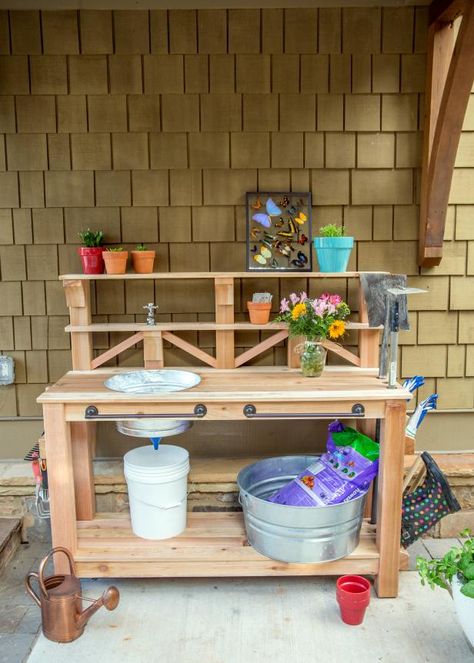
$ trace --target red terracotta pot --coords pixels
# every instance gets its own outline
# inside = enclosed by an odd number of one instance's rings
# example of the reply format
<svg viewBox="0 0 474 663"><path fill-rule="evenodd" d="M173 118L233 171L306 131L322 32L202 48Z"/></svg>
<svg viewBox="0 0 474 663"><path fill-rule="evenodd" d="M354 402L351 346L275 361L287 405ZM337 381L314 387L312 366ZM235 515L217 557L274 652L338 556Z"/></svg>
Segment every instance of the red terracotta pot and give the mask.
<svg viewBox="0 0 474 663"><path fill-rule="evenodd" d="M336 596L340 609L341 617L343 622L349 625L360 625L363 621L366 609L370 601L370 583L365 577L354 575L348 575L338 578L336 585Z"/></svg>
<svg viewBox="0 0 474 663"><path fill-rule="evenodd" d="M272 303L271 302L265 303L257 303L249 301L247 304L251 324L268 324L270 315Z"/></svg>
<svg viewBox="0 0 474 663"><path fill-rule="evenodd" d="M82 266L84 274L100 274L104 272L103 247L79 247L77 250L81 258Z"/></svg>

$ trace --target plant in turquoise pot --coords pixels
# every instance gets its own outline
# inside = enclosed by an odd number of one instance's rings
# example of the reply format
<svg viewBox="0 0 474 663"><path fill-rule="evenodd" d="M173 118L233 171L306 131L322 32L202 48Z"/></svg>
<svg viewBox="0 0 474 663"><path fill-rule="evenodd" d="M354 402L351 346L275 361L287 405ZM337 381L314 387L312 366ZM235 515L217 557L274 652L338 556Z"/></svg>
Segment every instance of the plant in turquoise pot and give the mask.
<svg viewBox="0 0 474 663"><path fill-rule="evenodd" d="M333 224L329 224L320 228L320 235L314 238L313 241L319 265L320 271L325 273L342 272L346 271L350 256L354 243L354 238L345 236L344 231L344 227Z"/></svg>

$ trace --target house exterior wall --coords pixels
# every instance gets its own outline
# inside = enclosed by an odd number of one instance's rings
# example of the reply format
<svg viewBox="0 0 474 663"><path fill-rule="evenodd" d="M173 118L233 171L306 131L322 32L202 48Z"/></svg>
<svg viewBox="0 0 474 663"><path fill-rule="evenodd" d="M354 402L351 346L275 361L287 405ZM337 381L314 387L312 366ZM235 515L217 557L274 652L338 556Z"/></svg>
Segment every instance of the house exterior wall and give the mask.
<svg viewBox="0 0 474 663"><path fill-rule="evenodd" d="M58 274L79 271L78 231L87 227L104 229L107 242L131 248L140 241L157 250L157 271L242 271L245 263L245 190L312 190L315 229L327 223L342 223L357 240L349 269L406 272L411 285L428 289L427 294L410 297L412 331L401 334L400 377L421 373L427 377L421 396L438 391L440 413L431 415L431 424L420 444L429 448L471 448L474 375L474 98L469 105L457 158L446 227L444 256L440 267L420 270L417 264L418 217L427 7L390 8L109 11L2 11L0 19L0 349L16 358L16 385L0 388L0 416L13 419L0 421L0 457L18 457L31 446L41 426L37 395L70 368L69 338L63 331L68 315ZM94 291L96 321L142 321L144 303L154 300L160 305L159 320L208 320L213 318L213 292L207 284L191 281L179 284L99 283ZM346 281L309 284L303 277L297 287L335 288L357 307ZM236 297L237 312L245 320L245 301L257 282L242 283ZM166 348L167 365L185 365L193 362L178 350ZM276 347L259 359L259 363L283 363L284 347ZM121 355L121 364L139 365L142 353L137 348ZM212 352L212 333L186 335ZM121 339L119 334L96 338L97 351ZM240 348L257 341L256 332L237 338ZM115 452L107 434L99 447L104 454ZM269 284L277 299L288 292L276 281ZM445 439L451 427L458 433Z"/></svg>

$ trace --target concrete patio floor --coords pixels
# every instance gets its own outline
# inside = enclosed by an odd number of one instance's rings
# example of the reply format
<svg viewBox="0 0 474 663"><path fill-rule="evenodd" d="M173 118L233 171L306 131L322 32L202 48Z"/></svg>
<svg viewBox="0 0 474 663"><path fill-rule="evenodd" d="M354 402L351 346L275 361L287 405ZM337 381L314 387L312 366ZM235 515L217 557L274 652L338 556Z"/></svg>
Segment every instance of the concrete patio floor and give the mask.
<svg viewBox="0 0 474 663"><path fill-rule="evenodd" d="M341 622L335 600L334 578L183 580L118 580L122 601L114 613L102 609L92 618L81 638L67 646L53 643L38 634L40 625L39 610L23 590L23 579L28 570L37 569L38 561L48 548L46 544L35 543L21 548L0 579L0 663L65 663L78 663L84 661L150 663L253 663L265 659L277 663L311 658L332 663L398 663L403 660L413 663L463 663L474 659L456 619L452 603L448 593L421 588L415 571L401 574L401 592L398 600L380 600L373 598L362 627L347 627ZM427 539L412 546L412 560L419 554L441 556L456 540ZM97 597L110 582L106 581L83 581L84 595Z"/></svg>

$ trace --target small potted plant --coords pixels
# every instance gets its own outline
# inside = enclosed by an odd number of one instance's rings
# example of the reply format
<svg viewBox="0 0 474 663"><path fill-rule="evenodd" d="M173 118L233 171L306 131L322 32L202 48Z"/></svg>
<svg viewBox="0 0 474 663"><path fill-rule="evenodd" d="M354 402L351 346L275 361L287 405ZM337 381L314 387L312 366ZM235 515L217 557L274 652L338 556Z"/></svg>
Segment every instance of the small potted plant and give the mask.
<svg viewBox="0 0 474 663"><path fill-rule="evenodd" d="M253 293L252 300L247 302L247 307L249 312L250 322L253 324L267 324L269 320L272 303L272 295L269 293Z"/></svg>
<svg viewBox="0 0 474 663"><path fill-rule="evenodd" d="M128 251L126 251L121 247L112 247L104 251L103 255L107 274L124 274L126 271L128 255Z"/></svg>
<svg viewBox="0 0 474 663"><path fill-rule="evenodd" d="M313 241L317 256L320 272L346 272L350 256L354 243L354 238L344 236L344 227L333 224L329 224L320 228L320 236L314 238Z"/></svg>
<svg viewBox="0 0 474 663"><path fill-rule="evenodd" d="M144 244L138 244L135 250L131 251L132 262L133 268L136 273L153 273L154 262L156 254L156 250L148 250Z"/></svg>
<svg viewBox="0 0 474 663"><path fill-rule="evenodd" d="M102 246L104 236L103 230L93 231L88 228L78 233L83 246L79 247L77 251L81 259L83 271L86 274L100 274L104 272L103 250L104 250Z"/></svg>
<svg viewBox="0 0 474 663"><path fill-rule="evenodd" d="M316 299L309 299L305 291L299 294L293 293L288 297L281 300L280 313L275 321L287 323L290 337L303 337L305 341L294 349L300 354L302 374L306 377L319 377L324 369L326 358L326 350L321 343L325 339L336 340L341 339L345 332L345 319L351 311L340 295L325 293Z"/></svg>
<svg viewBox="0 0 474 663"><path fill-rule="evenodd" d="M471 646L474 647L474 538L470 529L460 532L459 537L465 539L461 545L453 547L446 553L442 559L426 559L422 557L417 557L417 567L421 580L422 585L428 585L433 589L437 586L447 590L451 594L459 621Z"/></svg>

